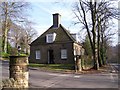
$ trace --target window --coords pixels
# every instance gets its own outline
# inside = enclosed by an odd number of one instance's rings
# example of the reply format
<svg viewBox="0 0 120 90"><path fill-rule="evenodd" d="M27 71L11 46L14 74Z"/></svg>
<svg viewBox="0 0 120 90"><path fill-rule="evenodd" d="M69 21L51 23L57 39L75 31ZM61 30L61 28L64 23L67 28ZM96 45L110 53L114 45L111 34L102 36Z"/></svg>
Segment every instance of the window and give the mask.
<svg viewBox="0 0 120 90"><path fill-rule="evenodd" d="M41 55L40 54L40 50L37 50L36 53L36 59L40 59Z"/></svg>
<svg viewBox="0 0 120 90"><path fill-rule="evenodd" d="M67 50L66 49L62 49L61 52L61 59L67 59Z"/></svg>
<svg viewBox="0 0 120 90"><path fill-rule="evenodd" d="M55 39L56 35L55 33L51 34L47 34L46 37L46 42L49 43L53 43Z"/></svg>

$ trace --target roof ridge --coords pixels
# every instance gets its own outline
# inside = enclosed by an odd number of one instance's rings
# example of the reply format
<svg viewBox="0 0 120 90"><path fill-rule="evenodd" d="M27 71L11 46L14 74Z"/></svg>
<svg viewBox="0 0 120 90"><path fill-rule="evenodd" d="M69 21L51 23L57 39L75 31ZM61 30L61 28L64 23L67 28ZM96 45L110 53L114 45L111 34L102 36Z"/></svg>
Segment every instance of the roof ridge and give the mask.
<svg viewBox="0 0 120 90"><path fill-rule="evenodd" d="M76 41L72 36L70 33L71 32L67 32L69 31L65 28L60 24L60 25L68 36L69 36L70 39L75 42Z"/></svg>
<svg viewBox="0 0 120 90"><path fill-rule="evenodd" d="M53 25L51 26L44 32L32 42L31 43L31 44L35 42L37 40L43 35L50 29L54 26Z"/></svg>

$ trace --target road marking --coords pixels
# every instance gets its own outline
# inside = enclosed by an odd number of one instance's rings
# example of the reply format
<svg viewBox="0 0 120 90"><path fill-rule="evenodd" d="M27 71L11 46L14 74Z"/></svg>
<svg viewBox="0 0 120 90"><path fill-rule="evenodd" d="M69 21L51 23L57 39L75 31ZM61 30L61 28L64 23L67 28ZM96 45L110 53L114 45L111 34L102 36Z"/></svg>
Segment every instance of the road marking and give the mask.
<svg viewBox="0 0 120 90"><path fill-rule="evenodd" d="M72 76L74 75L64 74L48 74L54 76L67 77L80 78L82 76L76 75Z"/></svg>
<svg viewBox="0 0 120 90"><path fill-rule="evenodd" d="M48 75L57 76L61 76L64 77L69 76L71 75L63 74L50 74Z"/></svg>
<svg viewBox="0 0 120 90"><path fill-rule="evenodd" d="M58 76L60 74L47 74L53 76Z"/></svg>
<svg viewBox="0 0 120 90"><path fill-rule="evenodd" d="M64 76L62 77L68 76L70 75L62 74L64 75L58 75L60 76Z"/></svg>
<svg viewBox="0 0 120 90"><path fill-rule="evenodd" d="M80 76L74 76L74 78L80 78Z"/></svg>

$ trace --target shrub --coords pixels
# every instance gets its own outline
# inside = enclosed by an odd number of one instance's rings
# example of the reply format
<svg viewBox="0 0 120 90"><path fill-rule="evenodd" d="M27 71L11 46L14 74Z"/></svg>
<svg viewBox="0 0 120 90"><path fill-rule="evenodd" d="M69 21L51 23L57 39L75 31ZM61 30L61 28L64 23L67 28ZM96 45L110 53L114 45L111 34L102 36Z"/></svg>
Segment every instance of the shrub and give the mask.
<svg viewBox="0 0 120 90"><path fill-rule="evenodd" d="M2 58L9 58L10 54L3 52L2 53Z"/></svg>
<svg viewBox="0 0 120 90"><path fill-rule="evenodd" d="M20 56L29 56L25 54L24 54L20 54Z"/></svg>
<svg viewBox="0 0 120 90"><path fill-rule="evenodd" d="M82 55L82 66L85 68L91 68L93 65L93 61L91 56L84 55L83 57Z"/></svg>

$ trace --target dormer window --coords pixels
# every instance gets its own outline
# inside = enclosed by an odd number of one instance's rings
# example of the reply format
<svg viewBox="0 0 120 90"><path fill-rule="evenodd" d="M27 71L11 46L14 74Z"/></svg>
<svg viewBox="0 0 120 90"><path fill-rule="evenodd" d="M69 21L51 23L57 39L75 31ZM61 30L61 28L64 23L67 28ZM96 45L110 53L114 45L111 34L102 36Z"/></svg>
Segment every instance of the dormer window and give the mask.
<svg viewBox="0 0 120 90"><path fill-rule="evenodd" d="M54 42L56 37L56 33L51 33L53 34L47 34L46 37L46 43L53 43Z"/></svg>

